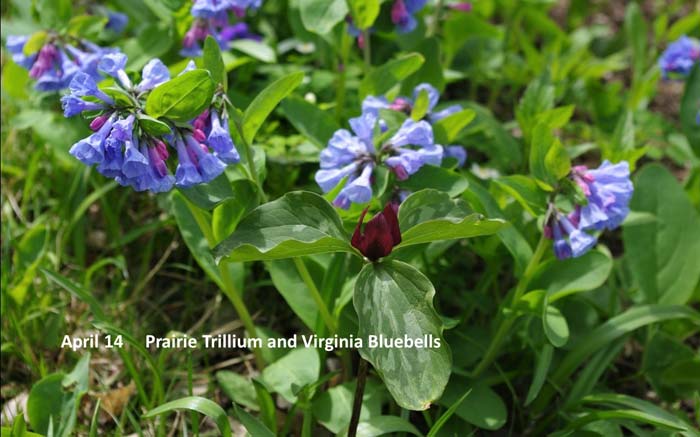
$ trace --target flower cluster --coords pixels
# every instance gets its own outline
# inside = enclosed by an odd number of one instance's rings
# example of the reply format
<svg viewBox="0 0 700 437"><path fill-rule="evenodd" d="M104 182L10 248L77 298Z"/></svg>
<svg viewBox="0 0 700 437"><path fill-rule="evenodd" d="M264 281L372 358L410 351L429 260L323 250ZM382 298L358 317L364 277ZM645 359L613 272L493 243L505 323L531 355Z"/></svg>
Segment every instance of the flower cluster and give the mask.
<svg viewBox="0 0 700 437"><path fill-rule="evenodd" d="M195 18L190 28L186 33L183 40L183 48L179 54L186 57L196 57L202 55L202 45L207 36L211 35L219 44L222 49L227 49L230 42L240 39L248 39L261 40L261 37L250 32L247 24L243 22L231 24L229 15L231 13L239 18L243 17L248 8L256 9L260 7L262 0L195 0L190 12Z"/></svg>
<svg viewBox="0 0 700 437"><path fill-rule="evenodd" d="M461 165L466 158L466 151L460 146L450 146L447 150L441 145L435 143L431 123L462 109L457 106L442 111L432 112L439 100L439 94L435 88L427 84L420 84L414 92L414 101L421 91L427 91L429 99L429 110L425 119L417 121L409 118L404 121L395 133L386 139L387 124L380 117L380 109L396 110L410 114L413 100L405 97L397 99L391 103L384 97L368 96L362 104L362 115L349 121L351 130L341 129L336 132L320 155L320 169L315 176L316 181L324 192L329 192L345 179L345 183L333 202L335 206L346 209L353 203L366 203L372 198L373 173L376 167L382 165L387 167L399 181L406 180L426 164L440 166L444 157L449 156L455 157Z"/></svg>
<svg viewBox="0 0 700 437"><path fill-rule="evenodd" d="M567 216L555 210L545 228L545 235L554 240L554 252L559 259L581 256L596 244L597 238L585 231L598 231L615 229L620 225L629 213L629 204L633 191L633 187L630 177L629 164L624 161L614 165L606 161L597 169L590 170L584 166L577 166L572 169L571 178L581 189L587 199L587 204L576 206L575 210Z"/></svg>
<svg viewBox="0 0 700 437"><path fill-rule="evenodd" d="M81 113L94 114L90 127L94 133L74 144L70 150L71 154L86 165L96 165L99 172L107 177L113 178L123 186L130 186L139 191L165 192L174 186L187 187L210 181L222 173L228 164L239 162L239 155L230 136L223 95L215 95L213 105L185 126L168 123L169 133L149 129L148 122L153 122L143 113L144 99L152 89L170 80L170 74L166 66L158 59L150 60L143 69L140 82L134 85L124 69L128 59L122 54L107 54L98 64L99 71L115 79L116 89L114 96L107 95L89 74L78 73L70 83L70 94L63 96L61 100L65 116L70 117ZM177 163L173 176L167 164L173 149L176 153ZM194 68L194 63L190 62L184 72Z"/></svg>
<svg viewBox="0 0 700 437"><path fill-rule="evenodd" d="M436 111L435 109L439 102L439 93L437 89L428 83L422 83L415 87L411 98L403 96L395 98L391 103L385 96L369 96L365 98L362 104L362 109L363 113L370 112L378 115L381 109L392 110L405 113L407 116L412 113L413 107L421 92L426 92L428 99L428 106L427 111L424 117L431 125L442 119L458 112L464 109L459 105L451 105L446 108ZM466 162L467 154L466 150L461 146L447 146L445 149L445 156L456 158L460 167Z"/></svg>
<svg viewBox="0 0 700 437"><path fill-rule="evenodd" d="M395 0L392 6L391 13L391 20L396 26L398 33L408 33L414 30L417 26L417 22L414 15L422 9L426 4L428 0Z"/></svg>
<svg viewBox="0 0 700 437"><path fill-rule="evenodd" d="M684 77L689 75L693 66L700 61L700 41L682 35L682 37L670 44L662 54L658 62L662 72L663 78L667 79L676 76Z"/></svg>
<svg viewBox="0 0 700 437"><path fill-rule="evenodd" d="M11 54L14 62L29 71L29 76L36 80L35 89L42 91L55 91L67 88L76 74L82 72L96 79L99 75L97 69L98 61L107 54L119 52L117 49L101 47L86 40L74 38L70 40L48 31L43 45L34 53L25 53L25 47L30 37L25 36L7 36L7 48Z"/></svg>

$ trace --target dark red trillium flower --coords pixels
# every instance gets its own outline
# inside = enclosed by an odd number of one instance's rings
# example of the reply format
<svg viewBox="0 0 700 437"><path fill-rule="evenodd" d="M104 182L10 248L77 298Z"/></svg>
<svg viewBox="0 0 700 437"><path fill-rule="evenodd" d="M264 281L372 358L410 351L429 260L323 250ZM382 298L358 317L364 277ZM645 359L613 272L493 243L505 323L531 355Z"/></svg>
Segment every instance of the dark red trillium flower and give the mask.
<svg viewBox="0 0 700 437"><path fill-rule="evenodd" d="M361 215L351 240L351 244L370 260L375 261L390 254L394 246L398 245L401 241L401 236L398 222L397 213L398 205L393 202L389 202L381 213L374 216L364 227L364 232L362 229L363 222L368 209L367 207Z"/></svg>

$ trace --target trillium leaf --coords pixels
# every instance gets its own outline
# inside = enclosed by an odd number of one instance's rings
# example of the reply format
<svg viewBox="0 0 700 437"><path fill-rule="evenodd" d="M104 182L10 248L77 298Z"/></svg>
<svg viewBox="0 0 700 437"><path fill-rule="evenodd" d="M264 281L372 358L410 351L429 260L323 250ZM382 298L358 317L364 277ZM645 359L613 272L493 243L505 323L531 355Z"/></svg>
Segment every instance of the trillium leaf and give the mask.
<svg viewBox="0 0 700 437"><path fill-rule="evenodd" d="M243 136L245 141L251 145L257 132L264 122L280 101L290 94L296 87L300 85L304 76L304 72L296 72L283 77L277 80L264 89L250 104L246 110L243 117L242 126Z"/></svg>
<svg viewBox="0 0 700 437"><path fill-rule="evenodd" d="M505 221L500 219L486 219L481 214L472 212L462 200L451 200L448 194L434 190L423 190L409 196L399 208L399 226L401 230L402 242L396 248L401 248L412 245L444 240L458 239L493 234L497 232L505 225Z"/></svg>
<svg viewBox="0 0 700 437"><path fill-rule="evenodd" d="M175 121L186 122L196 117L210 105L215 89L215 85L208 70L195 69L176 77L171 80L160 85L151 91L146 102L146 113L152 117L157 118L165 116Z"/></svg>
<svg viewBox="0 0 700 437"><path fill-rule="evenodd" d="M332 206L319 195L309 192L298 191L289 193L281 198L258 207L241 220L235 232L213 249L218 262L224 257L234 261L269 260L295 257L319 253L340 252L354 252L338 215Z"/></svg>
<svg viewBox="0 0 700 437"><path fill-rule="evenodd" d="M363 348L359 351L362 357L371 363L382 378L389 391L400 406L412 410L425 410L442 394L451 373L451 354L442 334L442 322L432 303L435 291L429 280L412 266L398 261L366 264L357 278L353 300L359 323L359 338L363 339ZM369 336L381 336L387 339L423 339L430 336L440 342L439 347L429 344L419 347L403 348L369 347Z"/></svg>
<svg viewBox="0 0 700 437"><path fill-rule="evenodd" d="M647 303L685 304L692 295L700 278L700 218L684 191L670 172L658 164L652 164L644 167L638 174L635 183L635 192L629 205L632 211L648 213L655 216L656 220L649 223L623 227L623 237L625 248L625 257Z"/></svg>

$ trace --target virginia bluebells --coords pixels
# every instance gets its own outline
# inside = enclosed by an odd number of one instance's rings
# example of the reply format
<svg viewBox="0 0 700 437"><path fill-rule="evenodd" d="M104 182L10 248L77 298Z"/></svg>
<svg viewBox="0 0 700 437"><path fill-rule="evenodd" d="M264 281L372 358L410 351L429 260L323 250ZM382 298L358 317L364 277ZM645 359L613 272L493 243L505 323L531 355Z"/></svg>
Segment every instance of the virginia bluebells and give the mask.
<svg viewBox="0 0 700 437"><path fill-rule="evenodd" d="M414 15L424 7L428 0L395 0L392 6L391 13L392 22L396 25L398 33L407 33L412 31L417 27L417 22Z"/></svg>
<svg viewBox="0 0 700 437"><path fill-rule="evenodd" d="M93 78L86 73L77 73L70 84L70 93L61 99L65 116L70 117L84 112L96 114L89 126L95 133L73 145L69 152L86 165L96 165L99 172L107 177L113 178L122 185L132 187L138 191L165 192L174 186L187 187L210 181L220 175L225 169L227 164L238 162L239 158L228 129L228 119L222 96L216 94L212 106L197 117L186 127L169 123L170 131L167 135L155 134L142 123L144 102L150 90L170 80L170 74L166 66L158 59L150 60L143 69L140 82L134 84L124 69L127 59L123 54L107 54L100 62L98 67L101 72L115 79L115 83L121 90L116 93L129 97L130 104L126 104L100 90ZM173 150L177 158L174 175L167 164ZM192 61L184 71L194 68Z"/></svg>
<svg viewBox="0 0 700 437"><path fill-rule="evenodd" d="M662 54L658 62L664 78L683 77L689 75L693 66L700 61L700 41L685 36L682 37L670 44Z"/></svg>
<svg viewBox="0 0 700 437"><path fill-rule="evenodd" d="M425 121L406 120L392 137L375 149L375 141L382 129L375 113L365 112L361 116L350 120L351 132L345 129L338 130L329 141L327 146L320 154L320 169L316 174L315 179L324 192L332 191L345 177L347 181L334 200L334 205L346 209L353 203L366 203L372 198L372 178L375 167L379 165L385 165L395 174L398 180L404 180L416 172L425 164L440 165L443 157L443 147L434 143L432 127Z"/></svg>
<svg viewBox="0 0 700 437"><path fill-rule="evenodd" d="M237 18L242 18L248 8L256 9L260 7L262 0L195 0L191 13L195 18L190 28L186 33L183 42L183 48L179 54L186 57L194 57L202 55L202 45L207 36L211 35L219 44L222 49L227 49L230 42L240 39L246 39L261 40L261 37L250 32L247 24L243 22L231 24L229 15L231 11Z"/></svg>
<svg viewBox="0 0 700 437"><path fill-rule="evenodd" d="M24 49L29 37L25 36L7 36L7 47L10 52L15 63L29 70L29 76L36 80L35 88L41 91L56 91L66 88L77 73L82 72L87 74L96 79L98 78L97 64L105 54L118 52L114 48L104 48L83 39L73 39L69 40L52 32L48 32L43 45L35 53L25 54Z"/></svg>
<svg viewBox="0 0 700 437"><path fill-rule="evenodd" d="M557 257L561 259L581 256L596 244L597 238L586 232L616 229L623 222L629 212L629 204L633 191L633 185L630 179L629 165L625 161L615 164L605 161L599 168L591 170L584 166L576 166L572 169L571 178L581 189L587 200L586 205L577 205L572 213L567 216L553 208L553 212L545 229L545 235L554 240L554 250Z"/></svg>

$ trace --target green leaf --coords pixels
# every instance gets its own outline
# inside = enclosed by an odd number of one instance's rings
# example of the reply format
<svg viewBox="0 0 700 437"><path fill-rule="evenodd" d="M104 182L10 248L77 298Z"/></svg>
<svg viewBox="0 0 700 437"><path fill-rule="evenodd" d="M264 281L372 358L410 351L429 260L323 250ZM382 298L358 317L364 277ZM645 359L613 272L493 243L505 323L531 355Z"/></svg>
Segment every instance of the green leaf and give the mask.
<svg viewBox="0 0 700 437"><path fill-rule="evenodd" d="M277 62L276 53L272 47L262 42L250 39L239 39L233 41L229 44L231 49L240 51L253 58L266 63L273 63Z"/></svg>
<svg viewBox="0 0 700 437"><path fill-rule="evenodd" d="M543 123L538 123L533 130L529 159L530 171L535 178L550 185L555 185L559 180L568 175L571 167L570 158L563 148L559 139L554 137L551 132L552 128L548 125Z"/></svg>
<svg viewBox="0 0 700 437"><path fill-rule="evenodd" d="M293 311L310 330L315 330L318 316L318 307L312 296L310 291L296 269L294 262L290 259L277 260L266 263L266 267L269 272L274 285ZM323 279L323 268L310 258L303 258L302 260L306 265L316 284L320 283Z"/></svg>
<svg viewBox="0 0 700 437"><path fill-rule="evenodd" d="M564 346L568 342L569 336L569 331L568 324L566 319L557 308L549 304L546 294L543 299L543 304L541 316L545 335L550 343L557 348Z"/></svg>
<svg viewBox="0 0 700 437"><path fill-rule="evenodd" d="M644 167L637 175L635 182L635 191L630 204L631 211L648 213L655 216L656 220L649 223L623 227L623 237L625 249L625 259L647 303L684 304L690 299L700 279L700 235L700 217L682 188L671 173L659 164L651 164Z"/></svg>
<svg viewBox="0 0 700 437"><path fill-rule="evenodd" d="M1 76L3 93L7 93L7 95L13 99L21 100L27 98L27 86L29 82L29 75L27 70L14 63L10 57L4 63Z"/></svg>
<svg viewBox="0 0 700 437"><path fill-rule="evenodd" d="M212 213L212 230L215 242L218 243L233 232L242 218L258 205L258 200L254 183L248 179L239 179L232 182L231 185L234 195L216 206Z"/></svg>
<svg viewBox="0 0 700 437"><path fill-rule="evenodd" d="M152 418L159 415L183 409L197 412L210 418L215 422L220 433L225 437L230 437L232 434L226 413L224 409L213 401L200 397L190 396L166 403L155 408L143 415L143 418Z"/></svg>
<svg viewBox="0 0 700 437"><path fill-rule="evenodd" d="M71 18L67 27L67 33L75 37L79 37L89 39L95 39L104 28L108 21L108 18L103 16L87 15L79 15Z"/></svg>
<svg viewBox="0 0 700 437"><path fill-rule="evenodd" d="M562 387L573 371L587 359L590 355L616 339L639 328L647 325L675 319L688 319L696 325L700 325L700 314L688 307L671 305L639 305L631 308L607 321L577 341L576 346L563 359L552 376L552 384L557 387Z"/></svg>
<svg viewBox="0 0 700 437"><path fill-rule="evenodd" d="M547 194L541 188L535 180L530 177L522 175L510 175L494 180L495 184L509 194L521 204L532 216L536 217L545 213L547 204Z"/></svg>
<svg viewBox="0 0 700 437"><path fill-rule="evenodd" d="M417 53L411 53L394 60L389 61L383 65L373 69L361 82L359 90L362 98L368 95L381 95L410 75L419 69L425 60L423 56Z"/></svg>
<svg viewBox="0 0 700 437"><path fill-rule="evenodd" d="M436 437L441 429L445 424L452 416L463 402L470 394L474 388L468 388L465 392L461 397L448 408L433 425L426 437Z"/></svg>
<svg viewBox="0 0 700 437"><path fill-rule="evenodd" d="M165 123L161 121L142 113L137 113L136 116L140 127L150 134L155 136L159 136L166 135L171 133L171 128Z"/></svg>
<svg viewBox="0 0 700 437"><path fill-rule="evenodd" d="M353 300L358 317L359 330L358 337L363 339L363 348L359 350L361 356L374 366L397 403L404 408L414 410L425 410L442 394L451 372L451 354L442 334L442 322L432 305L435 290L429 280L412 266L398 261L366 264L357 278ZM422 347L400 348L373 347L369 340L381 336L386 339L410 338L415 339L429 339L430 343Z"/></svg>
<svg viewBox="0 0 700 437"><path fill-rule="evenodd" d="M194 118L210 105L215 89L215 85L208 70L194 69L174 78L158 86L150 92L146 102L146 113L155 118L166 117L177 122L186 122Z"/></svg>
<svg viewBox="0 0 700 437"><path fill-rule="evenodd" d="M302 23L308 31L323 35L328 33L339 23L344 20L349 11L345 0L299 0L299 5Z"/></svg>
<svg viewBox="0 0 700 437"><path fill-rule="evenodd" d="M235 372L227 371L220 371L216 373L216 379L223 392L233 401L250 409L255 411L259 410L255 388L252 381L248 378Z"/></svg>
<svg viewBox="0 0 700 437"><path fill-rule="evenodd" d="M397 248L401 248L417 244L487 235L495 233L504 226L505 222L499 219L486 219L480 214L471 212L463 201L450 199L449 195L435 190L422 190L411 195L403 202L399 210L399 225L401 230L402 242Z"/></svg>
<svg viewBox="0 0 700 437"><path fill-rule="evenodd" d="M358 29L363 30L370 28L374 23L378 16L380 11L380 6L381 0L348 0L354 24Z"/></svg>
<svg viewBox="0 0 700 437"><path fill-rule="evenodd" d="M257 132L269 115L279 103L283 99L291 93L296 87L300 85L304 76L304 72L296 72L283 77L277 80L265 88L250 104L247 108L244 114L242 124L242 129L244 140L251 145Z"/></svg>
<svg viewBox="0 0 700 437"><path fill-rule="evenodd" d="M444 394L440 400L440 404L444 406L450 406L458 401L463 394L465 390L471 389L471 393L458 407L455 412L458 417L482 429L489 430L495 430L499 429L506 423L507 417L507 412L505 404L498 394L491 389L488 385L481 383L473 383L460 376L453 375L446 389Z"/></svg>
<svg viewBox="0 0 700 437"><path fill-rule="evenodd" d="M686 80L685 89L681 102L680 113L680 118L682 130L696 155L700 156L700 126L697 122L698 113L700 113L700 66L696 63L689 76Z"/></svg>
<svg viewBox="0 0 700 437"><path fill-rule="evenodd" d="M273 437L276 435L274 433L256 418L234 404L233 406L235 415L248 432L251 437Z"/></svg>
<svg viewBox="0 0 700 437"><path fill-rule="evenodd" d="M38 31L31 35L24 45L23 50L23 55L27 56L31 55L39 51L44 45L47 39L48 35L47 31Z"/></svg>
<svg viewBox="0 0 700 437"><path fill-rule="evenodd" d="M397 184L403 189L414 192L426 189L433 189L448 193L450 197L455 197L461 194L468 188L469 184L466 178L458 172L444 168L431 165L423 165L420 170L404 181L401 181Z"/></svg>
<svg viewBox="0 0 700 437"><path fill-rule="evenodd" d="M429 109L429 102L430 104L428 93L426 90L421 90L418 96L415 101L410 115L413 120L418 121L422 119L427 113Z"/></svg>
<svg viewBox="0 0 700 437"><path fill-rule="evenodd" d="M571 161L568 154L562 145L559 139L555 139L552 145L545 155L544 163L547 171L554 181L560 180L569 175L571 168Z"/></svg>
<svg viewBox="0 0 700 437"><path fill-rule="evenodd" d="M297 402L297 394L300 389L317 381L319 377L320 367L320 360L319 355L316 349L304 347L292 350L284 356L264 369L261 376L261 381L270 391L279 393L285 399L291 403Z"/></svg>
<svg viewBox="0 0 700 437"><path fill-rule="evenodd" d="M178 188L178 192L182 194L188 200L203 210L211 210L226 200L236 197L236 193L232 187L232 183L228 179L225 173L207 183L185 188ZM242 204L247 199L241 198Z"/></svg>
<svg viewBox="0 0 700 437"><path fill-rule="evenodd" d="M529 289L543 289L547 291L549 302L553 302L570 294L596 289L605 283L612 269L613 262L607 253L596 251L591 251L581 257L564 260L551 259L539 266L528 285Z"/></svg>
<svg viewBox="0 0 700 437"><path fill-rule="evenodd" d="M100 304L92 293L57 273L42 268L41 271L49 281L54 283L70 293L79 300L87 304L90 309L90 311L96 319L105 319L105 315L101 308Z"/></svg>
<svg viewBox="0 0 700 437"><path fill-rule="evenodd" d="M613 393L602 393L584 397L583 402L587 404L602 405L607 405L632 409L642 414L636 417L649 423L660 426L683 431L696 436L700 435L692 426L680 418L657 406L651 403L628 395Z"/></svg>
<svg viewBox="0 0 700 437"><path fill-rule="evenodd" d="M421 83L428 83L435 87L438 91L443 92L445 85L445 78L443 72L443 52L441 43L436 36L423 39L417 46L411 49L424 56L424 61L419 69L404 80L401 87L402 94L407 95L412 95L414 88Z"/></svg>
<svg viewBox="0 0 700 437"><path fill-rule="evenodd" d="M214 82L217 83L222 84L225 91L227 88L227 75L221 53L220 47L217 41L210 35L208 35L204 42L203 51L203 65L205 69L209 71Z"/></svg>
<svg viewBox="0 0 700 437"><path fill-rule="evenodd" d="M235 261L266 260L288 258L318 253L339 252L353 252L339 216L332 206L320 196L314 193L297 191L288 193L281 198L256 208L241 221L236 231L216 247L214 252L218 261L225 257Z"/></svg>
<svg viewBox="0 0 700 437"><path fill-rule="evenodd" d="M628 4L625 12L624 23L624 28L626 35L628 45L632 50L633 71L635 80L642 75L646 65L647 39L648 32L647 25L638 4L633 2Z"/></svg>
<svg viewBox="0 0 700 437"><path fill-rule="evenodd" d="M301 98L292 96L284 100L281 105L286 117L299 132L305 136L320 148L324 148L333 135L340 127L332 115L327 112L322 110L316 105L308 102Z"/></svg>
<svg viewBox="0 0 700 437"><path fill-rule="evenodd" d="M313 403L313 414L317 421L333 433L339 433L344 429L348 427L352 413L355 389L355 380L344 384L332 387L315 397ZM366 383L360 415L360 421L366 421L371 417L380 415L384 396L383 397L384 390L381 384L370 378Z"/></svg>
<svg viewBox="0 0 700 437"><path fill-rule="evenodd" d="M435 136L435 142L439 144L450 144L456 139L458 135L476 116L476 112L471 109L464 109L458 112L441 119L433 124L433 128Z"/></svg>
<svg viewBox="0 0 700 437"><path fill-rule="evenodd" d="M358 424L356 436L359 437L374 437L388 434L392 435L396 435L399 433L410 433L417 436L423 436L410 422L400 417L394 416L376 416Z"/></svg>
<svg viewBox="0 0 700 437"><path fill-rule="evenodd" d="M538 353L532 380L525 402L525 406L529 405L538 395L546 379L547 374L549 370L554 349L551 345L545 344Z"/></svg>
<svg viewBox="0 0 700 437"><path fill-rule="evenodd" d="M526 142L535 142L533 131L540 124L547 132L552 130L546 123L537 123L537 117L554 107L555 97L555 87L550 84L550 79L546 76L542 76L532 81L526 89L522 97L516 110L516 118L521 129Z"/></svg>

